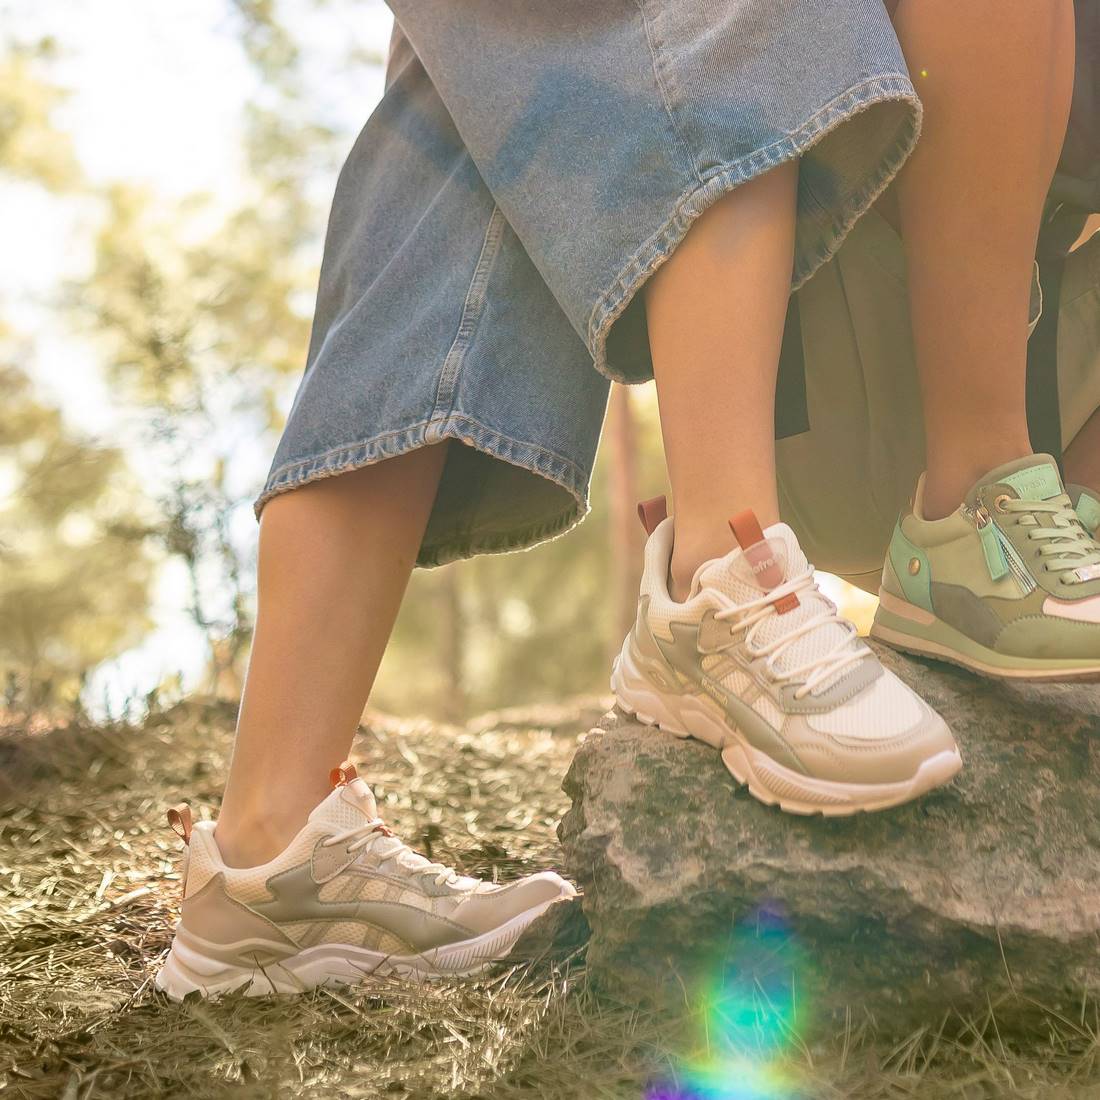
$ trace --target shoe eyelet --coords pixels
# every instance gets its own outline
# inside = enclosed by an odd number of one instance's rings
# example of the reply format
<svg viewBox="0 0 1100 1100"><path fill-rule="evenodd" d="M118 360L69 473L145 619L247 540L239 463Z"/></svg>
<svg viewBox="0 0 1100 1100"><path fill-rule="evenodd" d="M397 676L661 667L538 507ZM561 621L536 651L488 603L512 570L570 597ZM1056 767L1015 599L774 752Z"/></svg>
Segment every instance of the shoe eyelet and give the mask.
<svg viewBox="0 0 1100 1100"><path fill-rule="evenodd" d="M1001 514L1006 514L1007 510L1004 506L1004 502L1009 501L1013 499L1009 494L999 494L994 500L994 507L997 512Z"/></svg>

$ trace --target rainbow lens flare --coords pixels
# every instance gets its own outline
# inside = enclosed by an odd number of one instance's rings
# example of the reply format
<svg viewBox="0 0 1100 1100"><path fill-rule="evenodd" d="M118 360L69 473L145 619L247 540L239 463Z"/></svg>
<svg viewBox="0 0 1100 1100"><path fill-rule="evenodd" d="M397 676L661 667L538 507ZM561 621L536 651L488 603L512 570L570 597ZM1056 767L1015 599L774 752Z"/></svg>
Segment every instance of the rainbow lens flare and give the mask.
<svg viewBox="0 0 1100 1100"><path fill-rule="evenodd" d="M765 904L735 926L710 979L699 989L700 1053L676 1067L675 1072L646 1088L645 1100L795 1100L806 1095L798 1073L787 1056L806 1027L808 1018L807 991L812 984L810 968L780 905Z"/></svg>

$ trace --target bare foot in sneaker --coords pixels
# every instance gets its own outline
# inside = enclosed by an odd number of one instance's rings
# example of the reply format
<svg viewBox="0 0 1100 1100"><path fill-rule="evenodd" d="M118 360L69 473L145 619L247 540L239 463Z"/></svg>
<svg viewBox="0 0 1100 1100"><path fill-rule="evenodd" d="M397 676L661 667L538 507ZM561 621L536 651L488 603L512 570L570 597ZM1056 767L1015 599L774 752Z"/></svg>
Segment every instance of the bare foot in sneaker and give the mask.
<svg viewBox="0 0 1100 1100"><path fill-rule="evenodd" d="M671 517L654 525L647 544L637 622L615 663L611 685L622 708L677 735L694 737L720 750L725 767L758 799L792 813L835 815L887 808L910 800L950 780L961 768L961 757L947 725L928 705L883 666L820 589L791 529L780 522L762 532L751 511L729 521L741 546L699 567L684 603L670 598L667 579L673 539ZM663 504L642 506L651 526L663 512Z"/></svg>
<svg viewBox="0 0 1100 1100"><path fill-rule="evenodd" d="M382 822L371 790L347 763L333 773L335 788L314 810L287 848L269 862L252 868L229 868L222 859L211 822L192 824L185 805L170 811L169 818L187 844L182 913L168 958L156 978L156 986L177 1001L193 991L209 997L240 989L251 995L300 992L327 983L354 983L371 974L458 975L475 973L507 954L525 928L555 901L576 894L570 884L552 872L541 872L502 886L461 875L410 850Z"/></svg>

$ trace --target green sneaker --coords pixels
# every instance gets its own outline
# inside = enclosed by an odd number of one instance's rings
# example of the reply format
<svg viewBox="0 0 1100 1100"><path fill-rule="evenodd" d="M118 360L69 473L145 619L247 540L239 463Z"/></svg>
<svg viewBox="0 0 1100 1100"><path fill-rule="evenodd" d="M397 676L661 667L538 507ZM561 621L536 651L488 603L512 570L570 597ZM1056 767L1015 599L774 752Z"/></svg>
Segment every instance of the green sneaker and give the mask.
<svg viewBox="0 0 1100 1100"><path fill-rule="evenodd" d="M1086 528L1064 488L1054 461L1047 455L1032 455L995 469L972 488L959 509L947 518L931 521L920 518L923 480L918 484L913 510L899 518L884 568L879 605L871 632L872 636L906 651L953 662L989 677L1044 680L1086 680L1100 677L1100 545Z"/></svg>

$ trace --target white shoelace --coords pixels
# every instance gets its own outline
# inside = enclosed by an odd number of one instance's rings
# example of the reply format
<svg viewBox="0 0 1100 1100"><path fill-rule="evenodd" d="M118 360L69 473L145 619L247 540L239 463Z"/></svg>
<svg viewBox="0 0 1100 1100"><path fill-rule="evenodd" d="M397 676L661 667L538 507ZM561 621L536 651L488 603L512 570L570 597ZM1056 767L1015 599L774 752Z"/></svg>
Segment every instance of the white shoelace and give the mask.
<svg viewBox="0 0 1100 1100"><path fill-rule="evenodd" d="M804 572L792 578L758 598L742 604L734 604L722 592L711 589L726 607L714 614L717 620L735 622L746 630L745 644L751 656L766 658L765 669L774 682L781 684L803 681L793 694L800 699L812 692L814 688L851 665L874 655L859 640L854 625L838 614L836 606L819 590L811 567ZM760 647L753 645L755 628L767 617L778 614L772 604L789 594L802 594L821 601L828 608L802 621L788 633ZM847 636L818 657L786 671L779 671L774 664L787 648L799 639L828 624L843 626Z"/></svg>
<svg viewBox="0 0 1100 1100"><path fill-rule="evenodd" d="M388 827L380 816L329 837L321 845L327 847L350 841L347 846L348 853L368 849L384 859L394 858L398 865L413 874L423 875L434 874L436 885L456 883L460 877L454 869L431 861L408 848Z"/></svg>
<svg viewBox="0 0 1100 1100"><path fill-rule="evenodd" d="M1072 585L1100 578L1100 549L1095 538L1085 529L1067 496L1061 496L1042 502L1004 499L1001 505L1002 515L1016 516L1016 524L1029 528L1027 535L1030 540L1040 542L1039 553L1046 571L1058 574L1062 584ZM1049 515L1053 526L1041 526L1036 514Z"/></svg>

